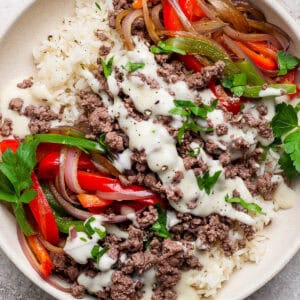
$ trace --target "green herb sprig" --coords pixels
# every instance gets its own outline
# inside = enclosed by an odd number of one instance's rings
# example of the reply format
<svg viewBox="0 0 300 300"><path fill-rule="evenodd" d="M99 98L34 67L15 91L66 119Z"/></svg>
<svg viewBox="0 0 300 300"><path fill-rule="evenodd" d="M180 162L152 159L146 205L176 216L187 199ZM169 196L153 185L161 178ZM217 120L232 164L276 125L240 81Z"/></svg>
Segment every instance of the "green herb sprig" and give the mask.
<svg viewBox="0 0 300 300"><path fill-rule="evenodd" d="M200 190L205 190L208 195L210 194L214 186L218 180L222 172L223 171L219 171L215 172L212 176L210 176L208 171L202 176L204 177L198 176L197 175L197 180L198 186Z"/></svg>
<svg viewBox="0 0 300 300"><path fill-rule="evenodd" d="M104 75L107 80L108 78L112 73L112 69L114 57L112 57L108 60L107 64L101 57L101 63L103 70Z"/></svg>
<svg viewBox="0 0 300 300"><path fill-rule="evenodd" d="M173 46L169 45L168 45L162 41L159 41L157 45L158 46L151 46L150 51L154 54L171 53L175 53L183 55L186 55L186 53L185 51Z"/></svg>
<svg viewBox="0 0 300 300"><path fill-rule="evenodd" d="M285 75L289 72L288 71L292 70L298 66L300 62L300 59L282 50L281 50L277 52L277 57L279 69L279 71L278 75Z"/></svg>
<svg viewBox="0 0 300 300"><path fill-rule="evenodd" d="M170 238L171 236L171 235L167 228L167 214L165 210L161 207L161 203L160 205L159 203L154 206L156 207L158 214L158 218L156 222L152 225L150 229L153 231L156 236L164 238Z"/></svg>
<svg viewBox="0 0 300 300"><path fill-rule="evenodd" d="M231 198L227 195L226 194L225 201L228 203L234 204L238 204L244 208L250 211L253 211L263 215L266 215L266 213L264 212L260 206L255 203L249 203L247 202L243 199L239 197L235 197Z"/></svg>

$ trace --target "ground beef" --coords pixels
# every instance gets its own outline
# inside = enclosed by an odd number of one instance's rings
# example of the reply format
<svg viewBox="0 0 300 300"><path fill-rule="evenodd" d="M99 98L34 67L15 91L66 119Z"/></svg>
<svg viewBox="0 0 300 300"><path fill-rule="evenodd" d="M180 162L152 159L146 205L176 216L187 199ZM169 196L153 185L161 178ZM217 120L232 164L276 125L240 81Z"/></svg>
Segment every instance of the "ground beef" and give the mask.
<svg viewBox="0 0 300 300"><path fill-rule="evenodd" d="M256 108L260 115L262 116L266 116L268 114L268 110L267 106L266 106L262 104L262 105L257 106L257 108Z"/></svg>
<svg viewBox="0 0 300 300"><path fill-rule="evenodd" d="M112 131L113 129L113 120L110 116L106 107L98 107L90 114L88 119L90 127L92 130L94 134L107 133Z"/></svg>
<svg viewBox="0 0 300 300"><path fill-rule="evenodd" d="M142 295L142 294L137 287L141 288L141 285L137 285L136 282L134 282L132 278L126 275L120 271L115 271L112 275L112 284L110 288L110 296L112 300L129 300L127 299L136 300L141 299Z"/></svg>
<svg viewBox="0 0 300 300"><path fill-rule="evenodd" d="M269 122L265 120L262 120L258 125L258 134L264 138L269 139L273 139L274 135L273 136L273 131L271 127Z"/></svg>
<svg viewBox="0 0 300 300"><path fill-rule="evenodd" d="M33 81L30 79L24 79L26 80L22 80L24 81L17 84L17 86L18 88L23 89L31 88L33 85Z"/></svg>
<svg viewBox="0 0 300 300"><path fill-rule="evenodd" d="M95 32L95 36L101 41L106 41L108 40L108 36L104 33L99 30L98 30L96 31Z"/></svg>
<svg viewBox="0 0 300 300"><path fill-rule="evenodd" d="M132 255L130 259L129 259L124 263L122 267L122 271L126 274L133 274L131 273L136 272L140 275L141 275L146 271L150 269L157 261L158 257L154 255L150 252L149 251L145 252L137 252Z"/></svg>
<svg viewBox="0 0 300 300"><path fill-rule="evenodd" d="M119 245L119 250L125 250L129 252L135 252L142 251L143 247L144 238L144 234L143 231L133 226L129 226L128 230L129 238L124 242Z"/></svg>
<svg viewBox="0 0 300 300"><path fill-rule="evenodd" d="M160 86L156 79L153 78L149 76L147 76L144 74L139 72L135 74L131 74L130 76L135 76L139 78L145 83L152 89L159 89L160 87Z"/></svg>
<svg viewBox="0 0 300 300"><path fill-rule="evenodd" d="M228 132L228 126L225 124L220 124L216 126L216 133L218 136L222 136L227 134Z"/></svg>
<svg viewBox="0 0 300 300"><path fill-rule="evenodd" d="M120 152L124 150L124 144L123 137L116 132L114 131L110 132L108 132L105 137L105 142L108 147L113 151Z"/></svg>
<svg viewBox="0 0 300 300"><path fill-rule="evenodd" d="M206 141L205 142L205 150L210 154L219 154L220 150L219 152L219 147L213 140L209 139Z"/></svg>
<svg viewBox="0 0 300 300"><path fill-rule="evenodd" d="M15 98L11 99L11 100L9 104L9 109L17 112L21 112L24 102L24 100L20 98Z"/></svg>
<svg viewBox="0 0 300 300"><path fill-rule="evenodd" d="M144 115L138 111L136 109L132 100L128 97L123 100L124 101L124 105L127 110L129 116L133 118L134 119L139 122L143 120L146 120L150 117L145 115Z"/></svg>
<svg viewBox="0 0 300 300"><path fill-rule="evenodd" d="M95 93L83 90L78 93L79 99L79 105L86 113L90 113L94 111L96 108L104 106L103 105L101 98L96 94Z"/></svg>
<svg viewBox="0 0 300 300"><path fill-rule="evenodd" d="M86 288L82 286L75 283L75 284L72 285L71 289L71 293L73 297L78 298L78 299L83 298L84 295L86 290L84 289Z"/></svg>
<svg viewBox="0 0 300 300"><path fill-rule="evenodd" d="M102 56L106 56L110 53L111 49L111 47L103 45L99 48L99 55Z"/></svg>
<svg viewBox="0 0 300 300"><path fill-rule="evenodd" d="M179 171L176 171L172 179L172 183L175 184L177 184L181 182L181 181L184 177L184 176L183 172Z"/></svg>
<svg viewBox="0 0 300 300"><path fill-rule="evenodd" d="M222 153L219 157L219 159L220 163L224 166L227 166L231 161L231 157L229 153L227 152Z"/></svg>
<svg viewBox="0 0 300 300"><path fill-rule="evenodd" d="M208 167L207 165L202 159L198 159L194 157L193 157L188 156L183 159L185 169L188 170L193 169L197 176L198 175L205 173L208 169Z"/></svg>
<svg viewBox="0 0 300 300"><path fill-rule="evenodd" d="M158 284L164 288L171 288L175 286L180 280L181 276L181 271L177 268L172 266L165 262L163 262L157 266L156 273L156 277Z"/></svg>
<svg viewBox="0 0 300 300"><path fill-rule="evenodd" d="M195 73L189 76L188 76L186 80L189 87L189 88L193 89L200 90L208 86L208 85L211 80L211 79L215 78L220 79L223 75L225 64L223 61L218 61L212 66L204 67L202 71L200 72Z"/></svg>
<svg viewBox="0 0 300 300"><path fill-rule="evenodd" d="M151 300L175 300L177 299L177 295L176 292L171 289L165 289L157 288L154 292L154 293Z"/></svg>
<svg viewBox="0 0 300 300"><path fill-rule="evenodd" d="M256 181L256 183L257 193L261 195L265 200L272 200L272 197L274 192L278 185L278 183L272 181L272 173L268 172L265 172L263 175L258 177Z"/></svg>
<svg viewBox="0 0 300 300"><path fill-rule="evenodd" d="M151 225L157 220L158 216L157 209L152 206L148 206L146 209L136 214L136 220L142 229L150 226Z"/></svg>
<svg viewBox="0 0 300 300"><path fill-rule="evenodd" d="M157 69L157 74L161 77L168 83L175 83L179 81L185 80L187 71L182 63L178 61L174 60L170 62L167 62L169 56L165 55L156 55L156 61L162 65Z"/></svg>
<svg viewBox="0 0 300 300"><path fill-rule="evenodd" d="M182 190L178 187L174 186L169 186L171 187L166 188L166 196L169 201L172 201L177 202L181 200L183 196L183 194Z"/></svg>
<svg viewBox="0 0 300 300"><path fill-rule="evenodd" d="M13 130L13 122L12 120L8 118L4 118L4 120L2 120L2 114L0 114L0 135L3 137L7 137L11 135Z"/></svg>
<svg viewBox="0 0 300 300"><path fill-rule="evenodd" d="M250 178L256 176L256 172L259 166L255 160L256 159L250 158L247 160L239 160L235 162L236 163L230 165L225 168L225 177L228 178L234 178L238 176L245 180Z"/></svg>

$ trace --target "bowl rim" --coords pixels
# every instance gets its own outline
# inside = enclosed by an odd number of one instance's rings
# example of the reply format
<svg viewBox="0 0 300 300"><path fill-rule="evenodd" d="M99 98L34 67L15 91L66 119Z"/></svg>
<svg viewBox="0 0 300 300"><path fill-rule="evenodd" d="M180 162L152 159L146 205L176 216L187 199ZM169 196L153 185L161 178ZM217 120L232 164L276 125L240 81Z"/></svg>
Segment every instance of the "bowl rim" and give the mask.
<svg viewBox="0 0 300 300"><path fill-rule="evenodd" d="M11 250L10 247L0 241L0 247L8 258L17 268L23 274L36 285L44 291L57 299L65 300L65 296L70 296L70 294L62 292L48 284L48 283L41 278L36 282L31 277L30 270L17 264L19 259ZM241 300L249 296L258 290L266 284L284 268L300 249L300 236L291 248L290 246L285 253L284 258L273 268L271 273L258 284L250 287L243 290L243 295L236 298L232 298L232 300ZM288 28L288 32L294 36L296 40L294 43L300 44L300 27L296 20L291 16L283 5L277 0L261 0L269 9L273 11ZM0 42L5 36L9 34L10 30L21 16L26 12L30 10L31 8L38 0L28 0L28 2L22 4L22 8L17 11L9 21L4 24L3 33L0 33ZM0 205L0 210L7 209ZM251 2L255 2L255 0L250 0Z"/></svg>

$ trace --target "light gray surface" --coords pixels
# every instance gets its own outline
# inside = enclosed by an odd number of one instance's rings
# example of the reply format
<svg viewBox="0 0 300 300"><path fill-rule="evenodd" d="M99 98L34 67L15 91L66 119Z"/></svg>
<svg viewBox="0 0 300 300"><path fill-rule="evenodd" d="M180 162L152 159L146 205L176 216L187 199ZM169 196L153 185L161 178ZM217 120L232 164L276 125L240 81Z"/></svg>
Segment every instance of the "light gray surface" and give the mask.
<svg viewBox="0 0 300 300"><path fill-rule="evenodd" d="M23 299L38 300L53 300L53 298L47 295L22 274L18 270L8 259L0 249L0 299L11 300ZM296 300L300 299L300 251L284 269L284 270L260 290L246 300ZM0 0L0 32L3 24L8 21L11 17L24 3L28 2L28 0ZM300 0L281 0L281 2L300 23ZM248 285L246 281L244 285Z"/></svg>

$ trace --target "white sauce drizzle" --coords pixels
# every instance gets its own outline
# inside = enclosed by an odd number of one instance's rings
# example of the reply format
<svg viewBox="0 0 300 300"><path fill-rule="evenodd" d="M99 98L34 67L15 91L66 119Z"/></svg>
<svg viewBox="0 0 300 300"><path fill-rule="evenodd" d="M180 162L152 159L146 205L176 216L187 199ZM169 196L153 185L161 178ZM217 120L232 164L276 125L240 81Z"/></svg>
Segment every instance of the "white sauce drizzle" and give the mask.
<svg viewBox="0 0 300 300"><path fill-rule="evenodd" d="M112 267L117 261L117 259L114 259L110 257L106 252L100 259L98 265L98 269L103 272L110 270Z"/></svg>
<svg viewBox="0 0 300 300"><path fill-rule="evenodd" d="M132 165L131 157L133 152L129 149L126 149L126 150L119 154L117 158L118 159L115 159L113 163L116 168L121 172L122 172L125 170L130 170Z"/></svg>
<svg viewBox="0 0 300 300"><path fill-rule="evenodd" d="M278 89L270 87L264 90L261 90L259 93L259 97L267 97L278 96L282 95L282 90L280 89Z"/></svg>

